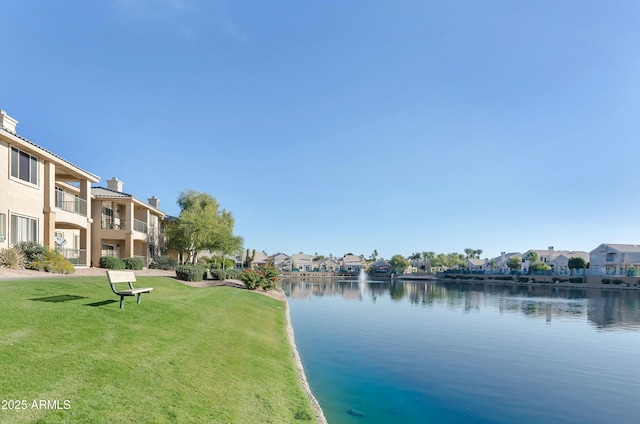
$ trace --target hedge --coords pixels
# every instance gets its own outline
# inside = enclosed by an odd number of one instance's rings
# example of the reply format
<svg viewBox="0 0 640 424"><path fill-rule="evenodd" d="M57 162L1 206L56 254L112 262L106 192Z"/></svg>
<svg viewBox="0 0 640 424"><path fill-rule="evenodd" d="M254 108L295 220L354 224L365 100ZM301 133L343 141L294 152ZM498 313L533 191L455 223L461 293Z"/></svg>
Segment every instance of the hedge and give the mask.
<svg viewBox="0 0 640 424"><path fill-rule="evenodd" d="M99 263L100 268L119 270L125 269L125 263L122 259L115 257L108 256L104 256L100 258Z"/></svg>
<svg viewBox="0 0 640 424"><path fill-rule="evenodd" d="M181 280L186 281L202 281L205 277L206 270L200 266L191 264L179 265L181 266L176 267L176 277Z"/></svg>
<svg viewBox="0 0 640 424"><path fill-rule="evenodd" d="M124 258L123 261L125 263L125 267L126 269L135 270L142 270L144 266L144 262L140 258L136 257L131 257L127 258Z"/></svg>

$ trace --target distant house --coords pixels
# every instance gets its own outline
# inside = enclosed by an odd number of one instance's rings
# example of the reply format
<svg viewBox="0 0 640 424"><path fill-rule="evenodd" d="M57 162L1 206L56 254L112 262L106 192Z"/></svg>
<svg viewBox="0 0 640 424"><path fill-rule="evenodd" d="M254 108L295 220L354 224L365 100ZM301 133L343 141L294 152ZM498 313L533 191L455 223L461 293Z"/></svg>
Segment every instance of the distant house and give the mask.
<svg viewBox="0 0 640 424"><path fill-rule="evenodd" d="M324 260L315 261L314 264L313 269L318 271L321 272L337 272L340 268L340 264L337 262L331 259L322 259Z"/></svg>
<svg viewBox="0 0 640 424"><path fill-rule="evenodd" d="M512 252L508 253L504 252L501 252L501 255L490 260L485 264L485 270L491 273L508 273L512 270L507 266L507 264L510 258L514 258L516 257L520 258L523 256L518 252Z"/></svg>
<svg viewBox="0 0 640 424"><path fill-rule="evenodd" d="M291 256L291 267L293 271L303 271L308 272L313 270L313 257L309 255L301 253L298 253Z"/></svg>
<svg viewBox="0 0 640 424"><path fill-rule="evenodd" d="M488 261L485 259L479 259L471 258L466 260L465 267L470 270L475 271L483 270L485 267Z"/></svg>
<svg viewBox="0 0 640 424"><path fill-rule="evenodd" d="M269 258L265 251L256 251L254 256L253 259L253 265L256 267L262 267L266 265L268 261Z"/></svg>
<svg viewBox="0 0 640 424"><path fill-rule="evenodd" d="M341 260L341 270L348 272L360 272L361 269L363 269L364 265L362 258L358 256L354 255L345 255Z"/></svg>
<svg viewBox="0 0 640 424"><path fill-rule="evenodd" d="M569 269L569 259L578 257L584 259L586 265L590 260L588 252L576 251L562 253L551 260L550 265L555 273L561 275L568 275L573 271Z"/></svg>
<svg viewBox="0 0 640 424"><path fill-rule="evenodd" d="M369 265L369 272L372 273L380 273L389 274L392 272L392 268L390 264L387 262L383 260L379 260Z"/></svg>
<svg viewBox="0 0 640 424"><path fill-rule="evenodd" d="M530 266L530 260L525 259L530 252L535 252L541 262L545 263L551 267L553 272L559 274L563 274L568 273L568 259L572 257L582 257L585 261L589 262L589 253L584 251L555 250L551 245L548 249L532 250L525 252L522 256L522 262L521 271L527 273ZM561 258L562 255L566 258Z"/></svg>
<svg viewBox="0 0 640 424"><path fill-rule="evenodd" d="M281 270L285 270L288 264L288 270L290 270L291 266L290 256L287 255L279 252L279 253L269 256L269 259L273 265L277 268Z"/></svg>
<svg viewBox="0 0 640 424"><path fill-rule="evenodd" d="M640 245L628 244L605 244L600 245L589 253L590 271L591 275L626 275L631 268L640 269Z"/></svg>

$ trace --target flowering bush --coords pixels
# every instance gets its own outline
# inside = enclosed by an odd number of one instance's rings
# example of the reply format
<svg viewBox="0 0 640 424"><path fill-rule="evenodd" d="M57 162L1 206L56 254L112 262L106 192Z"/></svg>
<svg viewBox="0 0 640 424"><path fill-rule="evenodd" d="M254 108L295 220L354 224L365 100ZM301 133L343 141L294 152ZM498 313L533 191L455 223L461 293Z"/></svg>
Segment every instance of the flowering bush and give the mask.
<svg viewBox="0 0 640 424"><path fill-rule="evenodd" d="M276 267L268 265L259 269L245 269L240 276L241 281L245 284L246 288L250 290L254 290L261 287L264 291L271 290L278 288L280 274Z"/></svg>
<svg viewBox="0 0 640 424"><path fill-rule="evenodd" d="M28 263L27 267L35 270L61 274L71 274L75 272L75 268L73 266L61 253L47 247L45 247L45 252L43 255L39 255L36 259Z"/></svg>

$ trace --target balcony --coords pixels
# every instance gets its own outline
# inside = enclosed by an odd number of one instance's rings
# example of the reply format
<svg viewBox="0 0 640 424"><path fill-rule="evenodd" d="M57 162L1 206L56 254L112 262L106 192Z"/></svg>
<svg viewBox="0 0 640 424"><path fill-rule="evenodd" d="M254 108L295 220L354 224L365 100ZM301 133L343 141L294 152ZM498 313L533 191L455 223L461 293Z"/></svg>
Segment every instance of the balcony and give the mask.
<svg viewBox="0 0 640 424"><path fill-rule="evenodd" d="M134 231L140 232L146 234L147 234L148 230L147 227L147 223L143 221L136 219L134 219Z"/></svg>
<svg viewBox="0 0 640 424"><path fill-rule="evenodd" d="M59 209L76 214L86 217L87 215L87 202L83 199L77 198L73 200L65 201L60 199L56 199L56 207Z"/></svg>
<svg viewBox="0 0 640 424"><path fill-rule="evenodd" d="M124 223L115 223L108 220L103 220L101 223L101 229L123 230L126 230L126 227Z"/></svg>
<svg viewBox="0 0 640 424"><path fill-rule="evenodd" d="M60 252L72 265L77 266L86 266L87 264L86 250L57 247L56 251Z"/></svg>

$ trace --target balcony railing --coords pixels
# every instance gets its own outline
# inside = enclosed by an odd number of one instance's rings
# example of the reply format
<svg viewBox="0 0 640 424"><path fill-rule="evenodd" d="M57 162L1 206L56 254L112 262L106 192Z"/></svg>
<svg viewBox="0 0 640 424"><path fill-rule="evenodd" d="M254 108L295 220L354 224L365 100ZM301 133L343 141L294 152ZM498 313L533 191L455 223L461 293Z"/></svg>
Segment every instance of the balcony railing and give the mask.
<svg viewBox="0 0 640 424"><path fill-rule="evenodd" d="M122 223L115 223L107 221L102 221L101 226L102 229L106 229L125 230L126 226Z"/></svg>
<svg viewBox="0 0 640 424"><path fill-rule="evenodd" d="M73 200L68 201L64 201L56 198L56 207L65 211L77 214L83 216L87 217L87 202L83 199L78 198Z"/></svg>
<svg viewBox="0 0 640 424"><path fill-rule="evenodd" d="M86 250L57 247L56 250L62 254L69 262L75 266L83 266L87 265L86 254Z"/></svg>
<svg viewBox="0 0 640 424"><path fill-rule="evenodd" d="M147 223L139 220L138 219L134 219L134 231L142 232L143 233L147 234Z"/></svg>

